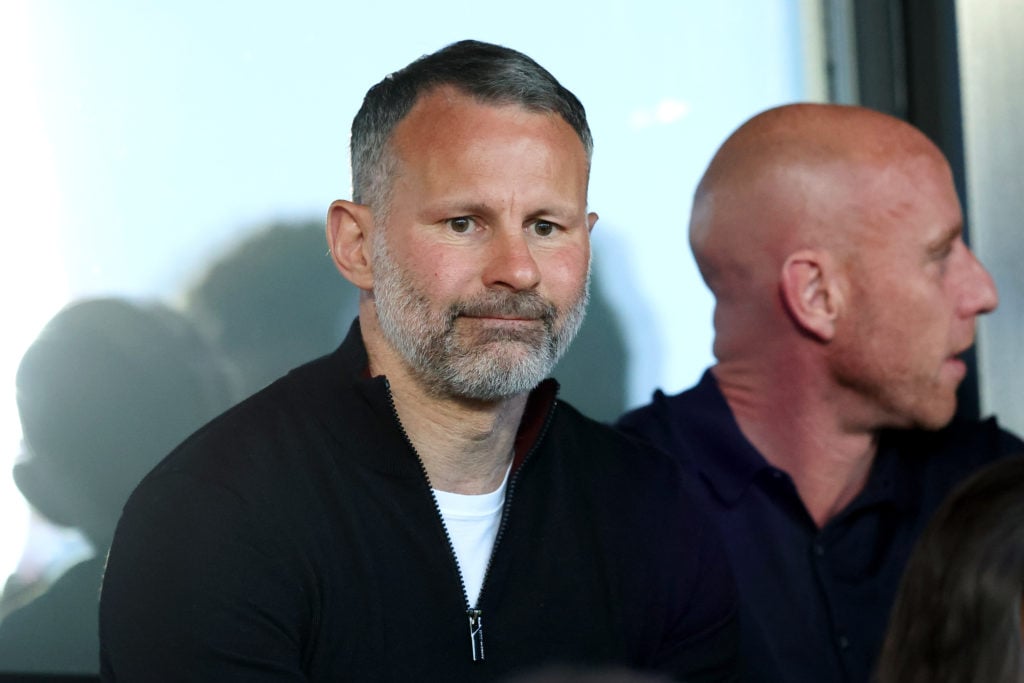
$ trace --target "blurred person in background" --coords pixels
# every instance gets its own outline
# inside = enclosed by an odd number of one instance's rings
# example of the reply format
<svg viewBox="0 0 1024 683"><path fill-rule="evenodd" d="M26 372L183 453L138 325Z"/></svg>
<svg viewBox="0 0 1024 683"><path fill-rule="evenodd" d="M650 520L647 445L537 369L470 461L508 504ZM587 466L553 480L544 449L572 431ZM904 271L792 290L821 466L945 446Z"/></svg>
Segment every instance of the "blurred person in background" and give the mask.
<svg viewBox="0 0 1024 683"><path fill-rule="evenodd" d="M1021 626L1024 609L1024 456L1001 460L981 470L956 489L937 511L911 554L894 606L880 660L877 683L1024 683L1024 633Z"/></svg>
<svg viewBox="0 0 1024 683"><path fill-rule="evenodd" d="M93 555L68 569L38 597L6 616L0 624L0 670L28 672L98 673L98 603L103 566L122 505L142 477L180 440L229 405L230 396L222 363L184 317L163 306L112 299L94 299L72 303L54 316L23 356L16 377L17 402L26 451L13 468L16 485L33 508L55 524L79 529L92 547Z"/></svg>
<svg viewBox="0 0 1024 683"><path fill-rule="evenodd" d="M358 289L339 276L325 248L323 219L294 222L277 222L256 230L242 242L207 266L184 293L184 311L196 321L199 329L231 363L232 377L240 398L251 395L297 365L330 352L340 343L358 309Z"/></svg>

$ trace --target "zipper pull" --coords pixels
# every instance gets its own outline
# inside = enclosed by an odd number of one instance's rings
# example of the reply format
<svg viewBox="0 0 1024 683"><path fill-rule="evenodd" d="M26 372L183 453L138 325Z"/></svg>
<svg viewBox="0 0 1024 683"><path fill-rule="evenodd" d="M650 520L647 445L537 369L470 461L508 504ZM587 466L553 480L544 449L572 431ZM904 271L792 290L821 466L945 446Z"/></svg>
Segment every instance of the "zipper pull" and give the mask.
<svg viewBox="0 0 1024 683"><path fill-rule="evenodd" d="M471 643L471 650L472 662L484 661L483 629L482 618L482 610L478 609L468 609L467 614L469 621L469 627Z"/></svg>

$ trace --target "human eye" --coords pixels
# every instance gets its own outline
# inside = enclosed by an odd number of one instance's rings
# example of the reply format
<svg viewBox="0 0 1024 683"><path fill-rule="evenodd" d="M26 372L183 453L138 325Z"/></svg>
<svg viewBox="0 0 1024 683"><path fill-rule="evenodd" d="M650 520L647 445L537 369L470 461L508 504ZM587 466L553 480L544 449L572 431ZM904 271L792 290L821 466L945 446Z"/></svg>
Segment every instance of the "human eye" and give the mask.
<svg viewBox="0 0 1024 683"><path fill-rule="evenodd" d="M557 229L556 223L540 220L533 223L531 227L534 233L542 237L547 237L554 233Z"/></svg>
<svg viewBox="0 0 1024 683"><path fill-rule="evenodd" d="M957 239L948 240L937 246L933 251L933 258L939 262L948 260L957 246L961 239L957 238Z"/></svg>
<svg viewBox="0 0 1024 683"><path fill-rule="evenodd" d="M445 220L446 225L455 233L464 234L469 232L473 229L475 222L473 218L466 216L462 216Z"/></svg>
<svg viewBox="0 0 1024 683"><path fill-rule="evenodd" d="M930 245L928 250L929 256L932 260L942 262L947 260L963 243L962 227L956 226L947 231Z"/></svg>

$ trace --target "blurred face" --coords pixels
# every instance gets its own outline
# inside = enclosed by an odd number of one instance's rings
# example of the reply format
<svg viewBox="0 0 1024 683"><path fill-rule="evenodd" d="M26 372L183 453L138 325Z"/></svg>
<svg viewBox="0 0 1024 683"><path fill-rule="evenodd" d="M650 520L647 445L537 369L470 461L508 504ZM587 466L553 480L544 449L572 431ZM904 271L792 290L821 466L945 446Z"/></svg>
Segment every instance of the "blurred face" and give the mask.
<svg viewBox="0 0 1024 683"><path fill-rule="evenodd" d="M867 399L879 426L941 428L952 418L956 407L955 392L967 368L959 356L973 344L976 316L994 310L998 300L993 280L962 239L962 216L948 166L938 154L919 155L879 175L864 197L866 212L873 218L856 241L856 251L848 265L850 288L849 314L841 337L836 334L838 380L860 392Z"/></svg>
<svg viewBox="0 0 1024 683"><path fill-rule="evenodd" d="M398 161L385 225L377 226L373 238L373 288L377 316L383 335L427 390L435 394L480 400L494 400L528 391L549 373L579 328L586 307L589 266L589 231L597 217L586 212L588 164L581 140L559 116L529 112L517 106L483 105L455 91L443 89L422 97L396 129L392 143Z"/></svg>

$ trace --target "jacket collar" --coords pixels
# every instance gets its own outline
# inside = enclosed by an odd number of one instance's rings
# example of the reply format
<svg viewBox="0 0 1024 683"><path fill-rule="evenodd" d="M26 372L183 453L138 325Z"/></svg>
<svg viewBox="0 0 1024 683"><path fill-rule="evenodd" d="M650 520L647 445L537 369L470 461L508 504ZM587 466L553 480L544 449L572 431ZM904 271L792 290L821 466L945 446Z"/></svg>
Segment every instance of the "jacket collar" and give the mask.
<svg viewBox="0 0 1024 683"><path fill-rule="evenodd" d="M368 372L369 363L357 318L338 349L332 353L293 370L286 379L296 400L322 424L345 450L382 473L405 477L422 475L422 468L404 433L396 414L385 376L371 377ZM531 392L515 442L515 467L519 465L543 433L543 427L556 402L558 383L552 379L546 379Z"/></svg>

